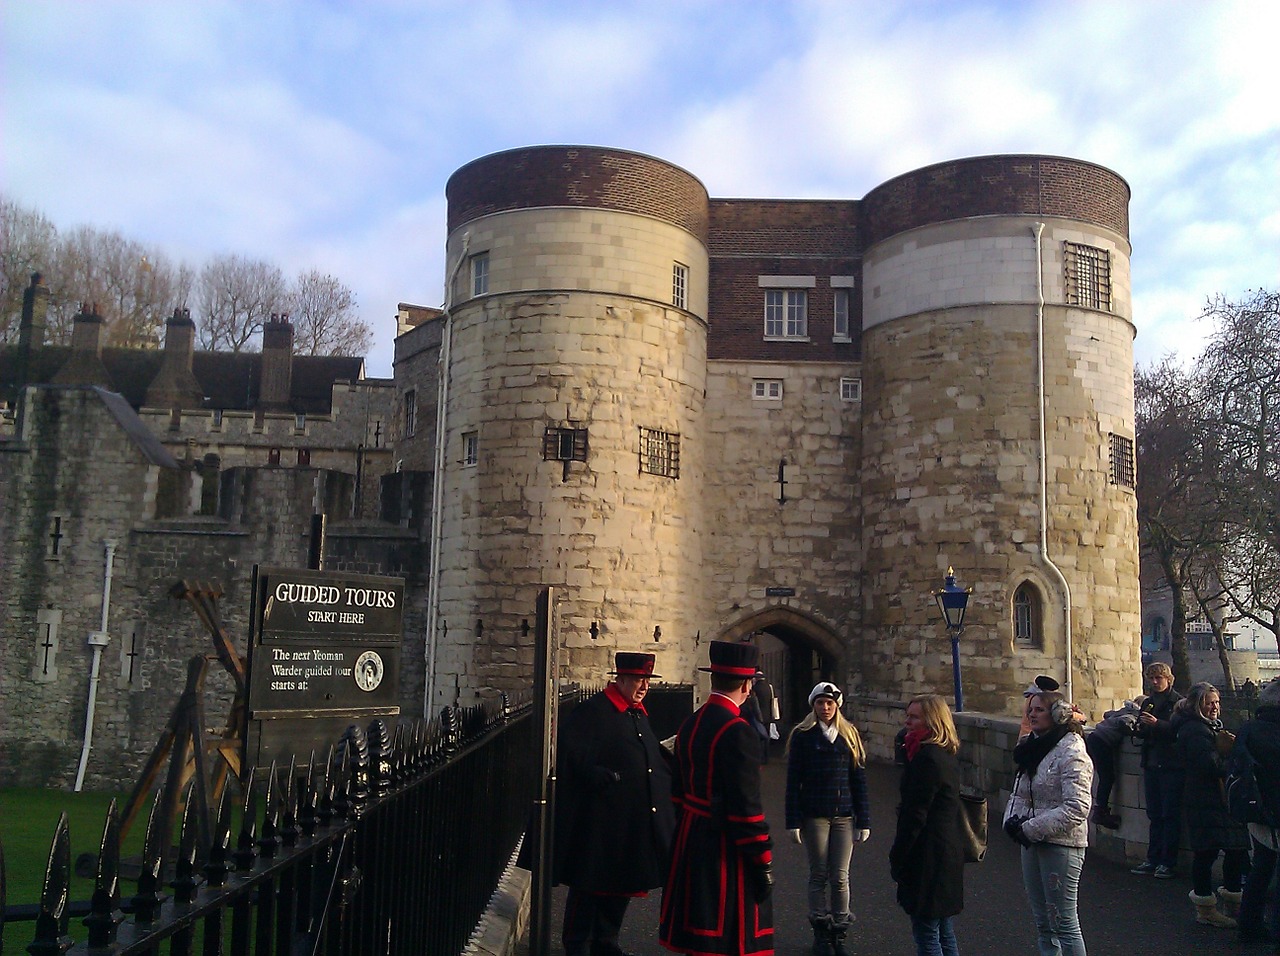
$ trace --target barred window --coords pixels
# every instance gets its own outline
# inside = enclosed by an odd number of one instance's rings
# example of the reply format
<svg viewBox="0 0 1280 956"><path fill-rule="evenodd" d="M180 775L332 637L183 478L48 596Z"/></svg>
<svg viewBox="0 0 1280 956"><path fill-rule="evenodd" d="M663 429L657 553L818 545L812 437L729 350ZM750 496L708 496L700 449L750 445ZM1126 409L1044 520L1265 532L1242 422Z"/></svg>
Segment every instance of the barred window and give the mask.
<svg viewBox="0 0 1280 956"><path fill-rule="evenodd" d="M1015 645L1022 647L1043 647L1041 601L1038 593L1030 583L1024 582L1016 589L1013 600L1013 633Z"/></svg>
<svg viewBox="0 0 1280 956"><path fill-rule="evenodd" d="M1065 289L1067 303L1100 310L1111 310L1111 264L1109 251L1098 247L1070 242L1064 242Z"/></svg>
<svg viewBox="0 0 1280 956"><path fill-rule="evenodd" d="M578 461L586 461L588 448L587 429L568 427L547 427L544 433L543 460Z"/></svg>
<svg viewBox="0 0 1280 956"><path fill-rule="evenodd" d="M674 306L684 310L687 306L688 276L689 271L688 266L679 262L673 262L673 277L672 300Z"/></svg>
<svg viewBox="0 0 1280 956"><path fill-rule="evenodd" d="M416 389L410 389L405 392L404 397L404 433L405 437L413 437L416 429Z"/></svg>
<svg viewBox="0 0 1280 956"><path fill-rule="evenodd" d="M463 447L463 453L462 464L466 466L474 466L478 464L478 432L469 432L462 435Z"/></svg>
<svg viewBox="0 0 1280 956"><path fill-rule="evenodd" d="M1112 484L1132 489L1135 485L1134 447L1131 439L1111 432L1110 437L1110 479Z"/></svg>
<svg viewBox="0 0 1280 956"><path fill-rule="evenodd" d="M680 437L678 433L672 433L640 427L639 472L674 478L679 478L679 449Z"/></svg>

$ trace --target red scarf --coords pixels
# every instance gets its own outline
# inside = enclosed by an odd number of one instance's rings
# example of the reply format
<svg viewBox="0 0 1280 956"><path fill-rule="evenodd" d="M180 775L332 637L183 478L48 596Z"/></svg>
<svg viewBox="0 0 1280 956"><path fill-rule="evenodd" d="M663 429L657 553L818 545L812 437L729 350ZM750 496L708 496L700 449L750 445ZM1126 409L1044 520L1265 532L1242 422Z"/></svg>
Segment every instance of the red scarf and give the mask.
<svg viewBox="0 0 1280 956"><path fill-rule="evenodd" d="M904 737L904 748L906 755L908 761L913 760L923 743L927 742L932 739L931 732L925 729L911 731Z"/></svg>

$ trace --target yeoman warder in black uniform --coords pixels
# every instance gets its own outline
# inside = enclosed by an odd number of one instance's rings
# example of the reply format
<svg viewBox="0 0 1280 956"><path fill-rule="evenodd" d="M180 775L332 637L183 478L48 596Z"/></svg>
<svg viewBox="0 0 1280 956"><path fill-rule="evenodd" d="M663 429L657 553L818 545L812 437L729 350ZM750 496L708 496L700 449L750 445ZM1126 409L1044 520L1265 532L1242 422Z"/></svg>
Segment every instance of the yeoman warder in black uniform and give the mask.
<svg viewBox="0 0 1280 956"><path fill-rule="evenodd" d="M629 900L663 884L674 825L670 771L667 758L653 732L643 703L655 665L654 654L618 652L615 657L615 678L605 689L576 707L565 719L559 738L555 854L555 880L568 886L561 940L568 956L619 956L618 935Z"/></svg>

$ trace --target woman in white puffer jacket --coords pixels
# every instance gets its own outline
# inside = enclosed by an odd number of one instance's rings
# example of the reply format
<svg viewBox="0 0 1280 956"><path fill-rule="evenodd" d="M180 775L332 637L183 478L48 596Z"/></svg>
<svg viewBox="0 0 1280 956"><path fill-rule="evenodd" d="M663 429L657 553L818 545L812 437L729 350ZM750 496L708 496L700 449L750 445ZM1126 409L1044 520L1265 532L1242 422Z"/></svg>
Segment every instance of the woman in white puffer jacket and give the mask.
<svg viewBox="0 0 1280 956"><path fill-rule="evenodd" d="M1091 806L1092 764L1086 751L1078 716L1060 692L1035 694L1030 701L1031 734L1018 744L1013 754L1017 771L1004 819L1004 830L1021 845L1024 887L1036 923L1040 956L1087 956L1077 914L1078 883L1088 841L1087 822Z"/></svg>

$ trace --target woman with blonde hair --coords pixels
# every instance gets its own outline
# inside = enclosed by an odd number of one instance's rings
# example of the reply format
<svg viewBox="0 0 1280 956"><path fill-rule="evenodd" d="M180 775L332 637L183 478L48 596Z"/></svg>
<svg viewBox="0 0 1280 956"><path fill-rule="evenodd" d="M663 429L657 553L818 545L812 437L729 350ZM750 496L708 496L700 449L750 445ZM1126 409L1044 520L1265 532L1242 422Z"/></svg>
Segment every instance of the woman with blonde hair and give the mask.
<svg viewBox="0 0 1280 956"><path fill-rule="evenodd" d="M793 729L787 740L786 824L793 842L805 844L809 864L808 897L809 918L814 933L813 956L849 956L844 943L851 922L849 868L855 842L865 842L870 836L869 799L865 772L866 752L857 728L840 714L841 692L833 683L819 682L809 694L811 712Z"/></svg>
<svg viewBox="0 0 1280 956"><path fill-rule="evenodd" d="M958 947L951 919L963 910L964 849L960 799L959 740L946 700L936 694L913 697L906 707L904 749L906 762L901 781L897 827L894 842L889 855L891 876L898 885L897 901L910 916L917 956L958 956Z"/></svg>
<svg viewBox="0 0 1280 956"><path fill-rule="evenodd" d="M1091 807L1092 763L1085 748L1079 715L1061 693L1047 692L1031 696L1029 710L1031 733L1014 747L1015 777L1004 817L1004 831L1022 847L1021 862L1024 887L1036 927L1040 956L1087 956L1078 916L1078 885L1088 843L1087 822Z"/></svg>

